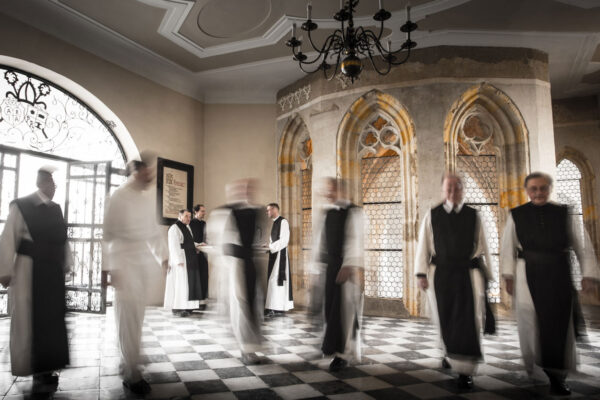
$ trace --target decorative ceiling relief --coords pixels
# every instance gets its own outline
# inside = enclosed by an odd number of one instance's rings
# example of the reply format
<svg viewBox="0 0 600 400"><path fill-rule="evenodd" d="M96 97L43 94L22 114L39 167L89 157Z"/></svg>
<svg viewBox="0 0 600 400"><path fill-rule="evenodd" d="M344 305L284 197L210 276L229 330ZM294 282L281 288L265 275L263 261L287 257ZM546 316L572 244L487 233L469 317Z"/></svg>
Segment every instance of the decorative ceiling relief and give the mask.
<svg viewBox="0 0 600 400"><path fill-rule="evenodd" d="M241 3L235 0L209 0L201 9L197 18L197 24L200 31L209 36L216 38L232 38L247 34L257 29L267 22L271 14L272 8L272 4L271 0L247 0ZM222 22L228 21L239 14L244 17L236 20L236 24Z"/></svg>

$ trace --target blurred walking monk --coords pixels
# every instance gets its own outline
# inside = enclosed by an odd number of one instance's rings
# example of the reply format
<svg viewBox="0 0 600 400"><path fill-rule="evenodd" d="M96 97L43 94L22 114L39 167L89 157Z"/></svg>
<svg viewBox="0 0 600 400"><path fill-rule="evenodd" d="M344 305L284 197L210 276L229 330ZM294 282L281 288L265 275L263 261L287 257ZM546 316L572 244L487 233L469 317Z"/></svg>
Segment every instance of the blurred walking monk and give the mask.
<svg viewBox="0 0 600 400"><path fill-rule="evenodd" d="M268 284L265 308L268 312L267 316L274 316L278 313L283 313L293 308L293 302L289 259L287 251L290 237L289 221L279 215L279 205L276 203L270 203L267 207L267 214L273 222L271 230L269 245L268 278Z"/></svg>
<svg viewBox="0 0 600 400"><path fill-rule="evenodd" d="M446 173L442 180L442 193L444 201L425 214L419 234L415 271L419 287L427 292L432 319L439 331L446 357L442 362L444 368L451 368L460 374L456 383L460 389L470 389L473 385L472 376L483 357L481 346L481 331L488 333L495 333L495 321L486 299L486 281L492 278L489 255L481 216L475 209L463 204L463 184L460 177L451 173Z"/></svg>
<svg viewBox="0 0 600 400"><path fill-rule="evenodd" d="M155 177L156 157L148 153L141 153L141 161L133 160L128 165L130 175L125 183L115 191L107 204L104 223L104 269L109 272L111 283L115 289L115 310L120 352L121 352L120 371L123 381L123 385L136 394L144 394L151 391L150 385L143 379L139 369L141 336L146 303L146 290L150 276L153 272L159 274L161 262L164 269L168 267L168 251L155 219L156 211L155 192L150 190Z"/></svg>
<svg viewBox="0 0 600 400"><path fill-rule="evenodd" d="M531 201L510 211L502 238L500 264L507 292L514 297L521 350L525 367L530 376L534 373L534 365L541 367L549 378L552 393L558 395L568 395L572 392L565 380L569 370L576 369L576 353L575 338L584 334L583 321L571 276L570 250L573 250L579 261L583 277L582 285L584 290L591 290L598 281L598 270L590 241L582 226L575 226L569 216L567 206L549 202L553 181L549 175L537 171L526 177L524 187Z"/></svg>
<svg viewBox="0 0 600 400"><path fill-rule="evenodd" d="M324 286L313 288L313 297L317 299L321 296L324 300L325 328L322 350L325 355L334 357L329 367L329 371L338 371L346 367L352 358L360 362L361 354L360 325L362 321L364 278L364 247L363 243L364 215L361 208L353 204L344 197L344 185L333 177L326 180L325 196L329 203L325 208L320 230L315 237L317 242L314 247L317 268L321 270L318 282L324 282Z"/></svg>
<svg viewBox="0 0 600 400"><path fill-rule="evenodd" d="M56 188L52 175L54 167L43 167L38 171L36 184L39 190L28 196L14 200L11 204L4 230L0 238L0 282L9 288L11 321L10 334L11 369L13 375L20 376L33 375L33 391L43 385L56 385L59 377L53 372L63 368L69 363L69 356L65 315L65 275L69 273L72 265L71 251L67 239L67 230L61 207L52 201Z"/></svg>

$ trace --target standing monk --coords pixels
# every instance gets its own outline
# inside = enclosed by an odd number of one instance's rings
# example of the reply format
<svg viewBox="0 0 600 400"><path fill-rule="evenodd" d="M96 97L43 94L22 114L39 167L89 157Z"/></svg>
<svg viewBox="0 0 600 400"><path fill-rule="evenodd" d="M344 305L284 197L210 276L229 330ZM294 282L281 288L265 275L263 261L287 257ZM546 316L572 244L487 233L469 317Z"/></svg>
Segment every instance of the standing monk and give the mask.
<svg viewBox="0 0 600 400"><path fill-rule="evenodd" d="M507 291L510 295L514 294L521 351L527 372L532 376L535 364L541 367L549 378L553 395L569 395L571 390L565 381L568 371L576 369L576 354L575 337L584 334L583 321L578 305L578 297L571 278L570 250L573 250L579 261L583 277L582 286L584 290L592 290L598 279L598 270L590 241L582 226L574 228L566 206L549 202L553 181L549 175L537 171L526 177L524 187L531 201L510 211L502 239L500 264Z"/></svg>
<svg viewBox="0 0 600 400"><path fill-rule="evenodd" d="M485 329L485 333L493 333L495 329L495 322L486 298L486 281L492 278L489 255L482 220L477 210L465 205L463 201L463 185L461 177L447 172L442 179L442 194L445 202L430 210L425 216L419 234L415 270L419 287L427 293L433 321L438 328L445 353L447 357L443 359L443 366L454 370L459 373L457 384L460 389L467 389L473 386L472 376L476 370L477 365L483 358L481 347L481 331Z"/></svg>
<svg viewBox="0 0 600 400"><path fill-rule="evenodd" d="M207 256L205 252L200 250L206 245L206 223L204 220L206 213L205 205L199 204L193 207L194 212L194 216L189 225L192 231L194 241L197 248L197 258L200 277L201 288L200 307L201 310L205 309L208 296L209 277Z"/></svg>
<svg viewBox="0 0 600 400"><path fill-rule="evenodd" d="M279 205L276 203L270 203L267 207L267 215L273 222L269 244L268 278L268 284L265 308L268 312L267 316L273 316L277 313L283 313L293 308L293 303L291 278L288 253L287 253L290 234L289 224L287 220L279 215Z"/></svg>
<svg viewBox="0 0 600 400"><path fill-rule="evenodd" d="M191 220L191 212L185 209L179 210L178 220L168 229L169 265L166 280L166 285L164 297L164 308L172 310L173 314L183 317L189 316L191 312L199 307L199 300L202 296L200 277L198 266L196 249L189 224Z"/></svg>
<svg viewBox="0 0 600 400"><path fill-rule="evenodd" d="M360 327L363 307L364 251L363 241L364 217L362 209L344 198L344 186L334 178L330 178L326 181L325 196L329 203L325 207L322 226L316 236L315 250L316 266L321 272L319 281L324 281L324 286L313 288L315 298L324 298L325 331L322 350L325 355L334 357L329 367L329 371L338 371L347 366L352 356L360 362Z"/></svg>
<svg viewBox="0 0 600 400"><path fill-rule="evenodd" d="M0 239L0 283L9 288L11 321L10 334L11 369L13 375L20 376L33 375L33 391L42 390L44 385L58 385L58 376L53 372L65 367L69 362L68 342L65 321L65 275L69 273L72 265L71 251L67 239L67 230L61 207L52 201L56 188L52 175L53 167L43 167L38 171L36 184L39 190L28 196L14 200L10 206L9 214Z"/></svg>
<svg viewBox="0 0 600 400"><path fill-rule="evenodd" d="M130 175L127 181L113 193L107 205L104 222L104 242L103 269L109 272L111 283L115 289L115 312L121 358L120 370L124 386L137 394L144 394L151 391L150 385L143 379L139 369L141 336L146 302L146 289L152 270L158 272L161 264L166 269L168 265L168 252L156 221L156 193L150 190L155 177L156 157L148 153L141 153L141 161L131 161L128 165Z"/></svg>

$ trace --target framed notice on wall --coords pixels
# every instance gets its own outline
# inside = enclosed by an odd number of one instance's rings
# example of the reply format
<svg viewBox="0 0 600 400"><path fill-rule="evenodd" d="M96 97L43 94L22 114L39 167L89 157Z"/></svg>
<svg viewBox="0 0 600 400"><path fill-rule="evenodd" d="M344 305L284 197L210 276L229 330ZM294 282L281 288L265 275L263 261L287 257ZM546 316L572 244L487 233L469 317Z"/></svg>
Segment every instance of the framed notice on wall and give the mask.
<svg viewBox="0 0 600 400"><path fill-rule="evenodd" d="M169 225L174 224L178 217L179 210L184 209L191 209L193 201L193 182L194 166L170 160L164 159L159 157L157 161L157 205L159 220L162 224Z"/></svg>

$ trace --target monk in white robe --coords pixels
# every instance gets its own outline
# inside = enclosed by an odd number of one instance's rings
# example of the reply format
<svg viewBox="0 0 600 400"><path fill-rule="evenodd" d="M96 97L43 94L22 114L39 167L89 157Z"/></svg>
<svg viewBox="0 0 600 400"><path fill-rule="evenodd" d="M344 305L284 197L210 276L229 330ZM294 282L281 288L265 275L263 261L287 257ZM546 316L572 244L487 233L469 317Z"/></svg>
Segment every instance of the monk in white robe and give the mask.
<svg viewBox="0 0 600 400"><path fill-rule="evenodd" d="M38 171L37 185L39 190L31 195L18 199L11 203L8 216L0 240L0 283L8 288L11 320L10 336L11 371L14 376L33 375L33 391L46 391L46 385L53 385L49 390L54 390L59 378L54 372L65 367L69 362L68 342L65 321L65 275L70 274L73 263L70 247L67 241L67 229L60 206L51 201L54 196L56 187L51 174L55 170L50 167Z"/></svg>
<svg viewBox="0 0 600 400"><path fill-rule="evenodd" d="M552 188L552 178L547 174L536 172L525 178L525 189L531 201L512 210L507 220L501 242L500 265L508 294L514 297L521 351L525 367L530 376L534 375L536 366L542 368L550 380L552 395L569 395L571 391L565 380L569 371L576 370L577 359L575 339L584 334L583 318L578 305L578 296L572 285L570 251L574 252L578 260L583 278L582 283L583 290L593 290L593 286L598 284L599 272L591 243L583 227L575 228L566 206L555 204L549 201Z"/></svg>
<svg viewBox="0 0 600 400"><path fill-rule="evenodd" d="M220 251L218 268L225 270L220 296L225 296L232 330L242 353L242 361L247 364L254 364L261 362L254 353L262 349L261 325L264 309L264 296L261 282L262 276L257 256L260 252L264 253L265 247L260 244L264 241L260 234L265 231L264 210L251 203L253 192L253 180L244 179L229 185L227 190L228 204L213 211L208 225L214 230L219 230L223 233L216 234L212 231L209 238Z"/></svg>
<svg viewBox="0 0 600 400"><path fill-rule="evenodd" d="M279 205L276 203L272 203L267 206L267 215L272 219L273 223L269 240L268 282L265 309L267 312L267 316L274 316L279 313L283 313L294 308L293 300L289 260L288 247L290 236L290 230L288 221L279 214Z"/></svg>
<svg viewBox="0 0 600 400"><path fill-rule="evenodd" d="M130 166L131 174L126 182L114 192L107 204L104 225L104 242L103 269L109 272L111 284L115 287L115 310L121 361L120 368L124 386L137 394L147 394L151 389L148 383L143 379L139 368L141 336L147 296L146 289L151 273L160 274L160 266L166 269L168 261L168 251L155 218L156 212L156 193L150 189L155 178L155 157L143 153L141 161L131 161Z"/></svg>
<svg viewBox="0 0 600 400"><path fill-rule="evenodd" d="M325 195L329 203L325 207L315 238L312 273L316 275L313 279L314 284L311 288L311 306L314 311L324 314L325 329L322 350L324 355L334 357L329 367L329 371L338 371L346 367L350 361L361 362L361 339L362 315L364 300L364 239L363 234L366 223L362 208L356 206L344 198L344 185L332 178L326 181Z"/></svg>
<svg viewBox="0 0 600 400"><path fill-rule="evenodd" d="M460 389L470 389L473 385L472 377L483 357L481 332L495 333L495 320L486 301L486 282L492 278L489 255L481 216L476 210L465 205L463 199L463 185L460 176L448 173L443 177L442 192L444 202L425 214L419 233L415 267L419 287L426 291L431 317L439 332L439 344L447 358L443 359L442 365L459 373L457 384Z"/></svg>
<svg viewBox="0 0 600 400"><path fill-rule="evenodd" d="M183 209L179 213L179 218L176 224L173 224L168 231L169 265L166 281L166 285L164 299L164 308L172 310L173 314L184 317L189 316L192 310L199 308L199 299L203 298L200 279L200 274L197 261L197 255L192 233L189 224L191 220L191 212Z"/></svg>

